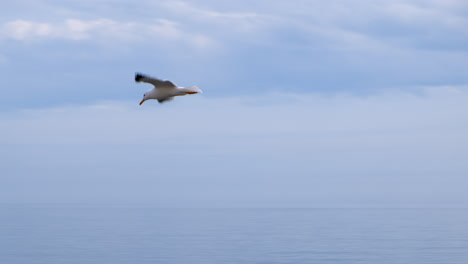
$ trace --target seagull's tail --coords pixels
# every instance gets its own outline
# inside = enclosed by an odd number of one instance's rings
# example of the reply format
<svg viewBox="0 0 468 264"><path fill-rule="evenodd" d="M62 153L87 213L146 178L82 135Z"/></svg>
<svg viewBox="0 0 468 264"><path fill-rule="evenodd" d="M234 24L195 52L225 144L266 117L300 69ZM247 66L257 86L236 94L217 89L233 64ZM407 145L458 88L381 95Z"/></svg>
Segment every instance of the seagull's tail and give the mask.
<svg viewBox="0 0 468 264"><path fill-rule="evenodd" d="M202 90L196 86L189 86L191 87L187 87L182 89L185 94L193 94L202 93Z"/></svg>

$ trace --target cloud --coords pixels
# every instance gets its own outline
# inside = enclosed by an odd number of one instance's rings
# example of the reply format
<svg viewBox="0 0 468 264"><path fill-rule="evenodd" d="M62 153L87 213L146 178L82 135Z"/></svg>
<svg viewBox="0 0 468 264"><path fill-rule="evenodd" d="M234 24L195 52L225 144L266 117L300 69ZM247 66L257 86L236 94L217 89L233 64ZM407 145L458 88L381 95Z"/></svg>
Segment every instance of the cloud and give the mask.
<svg viewBox="0 0 468 264"><path fill-rule="evenodd" d="M202 49L212 47L214 43L208 37L198 34L183 31L176 22L165 19L156 19L153 23L124 22L104 18L92 20L68 19L62 22L56 23L39 22L27 20L16 20L7 22L0 26L0 39L10 39L20 41L24 41L54 39L62 39L79 41L82 40L95 40L107 42L115 42L116 40L128 42L138 42L164 39L164 43L171 42L182 43L190 41L190 46Z"/></svg>
<svg viewBox="0 0 468 264"><path fill-rule="evenodd" d="M369 48L403 49L408 50L429 49L453 51L465 51L467 36L465 29L468 22L466 14L466 4L461 1L452 1L445 3L438 1L360 1L356 3L338 0L324 2L320 1L298 1L283 2L279 1L273 2L260 1L252 9L259 18L264 17L269 27L262 27L258 32L266 29L273 33L264 35L278 40L276 32L282 33L285 29L291 32L301 32L305 37L300 39L309 40L302 45L314 45L317 41L331 44L332 48L352 46L362 50Z"/></svg>
<svg viewBox="0 0 468 264"><path fill-rule="evenodd" d="M211 27L228 29L232 32L245 33L257 33L267 27L273 18L265 14L254 12L226 12L216 11L212 9L198 7L187 2L183 1L169 1L161 3L165 8L175 14L180 14L179 19L184 20L189 20L201 22L211 26Z"/></svg>
<svg viewBox="0 0 468 264"><path fill-rule="evenodd" d="M139 201L159 201L164 205L215 204L308 206L328 204L346 205L349 200L358 205L367 204L419 205L427 203L466 204L467 144L467 84L466 5L465 1L321 1L317 0L230 2L197 0L193 1L142 1L137 5L128 1L76 2L39 2L34 9L24 8L24 4L9 4L28 11L5 17L0 24L0 42L4 57L2 67L8 78L4 78L0 120L0 172L0 198L4 201L106 200ZM136 102L120 101L134 96L132 73L139 70L173 80L182 85L195 83L207 91L203 95L177 99L169 104L149 103L140 108ZM424 88L412 87L423 84L431 85Z"/></svg>
<svg viewBox="0 0 468 264"><path fill-rule="evenodd" d="M6 61L4 71L19 82L4 84L6 96L0 99L2 108L33 104L59 104L61 100L89 103L98 100L118 100L128 97L127 88L131 81L127 74L139 70L182 83L196 83L209 90L209 95L232 95L270 92L276 90L292 92L317 91L327 93L341 91L364 93L390 87L425 85L466 85L468 78L462 69L467 68L467 61L464 2L416 1L361 1L354 3L343 1L264 1L225 3L203 0L191 1L143 1L136 5L126 1L113 2L105 1L99 3L73 2L72 13L58 10L68 6L46 1L49 12L34 12L53 15L47 18L24 16L4 22L0 27L0 41ZM22 87L33 87L30 98L22 97ZM50 73L60 71L67 69L67 74L49 76L39 71L43 69ZM26 74L43 85L37 86L20 77ZM59 92L68 94L62 98L54 96Z"/></svg>
<svg viewBox="0 0 468 264"><path fill-rule="evenodd" d="M204 1L189 2L181 1L141 2L136 10L146 17L120 15L120 9L129 8L124 2L116 3L114 13L117 17L85 19L79 17L94 17L98 16L89 12L90 6L85 3L75 6L73 13L77 18L73 19L67 18L61 23L25 19L6 22L0 28L0 39L13 39L22 40L43 37L53 37L77 40L100 36L115 39L140 39L141 32L150 32L144 34L146 41L151 33L160 34L170 40L190 39L197 46L211 48L216 43L221 43L225 46L236 45L235 43L267 44L272 42L280 45L291 40L288 32L301 37L292 40L308 40L298 45L315 47L314 43L323 42L325 47L330 45L331 49L350 46L355 49L365 50L369 48L383 51L391 48L406 49L424 49L465 50L467 36L465 30L468 24L468 19L463 11L466 4L459 1L449 1L441 3L440 1L361 1L357 4L339 0L329 1L306 1L298 0L290 2L257 0L252 6L241 2L222 5L214 2ZM111 8L108 2L98 9ZM63 12L56 11L57 16ZM147 19L153 17L154 21Z"/></svg>
<svg viewBox="0 0 468 264"><path fill-rule="evenodd" d="M192 137L199 138L210 138L219 135L231 135L250 136L255 135L274 136L280 134L289 135L313 133L349 133L389 131L407 131L420 132L424 129L433 130L457 128L464 117L465 105L468 95L468 90L464 87L431 87L414 89L416 92L391 91L365 96L348 95L344 94L323 95L310 93L302 94L274 93L266 96L262 95L239 97L213 98L190 98L190 103L179 99L171 104L161 105L151 102L146 107L138 107L136 103L124 102L112 102L80 106L70 106L40 109L22 110L14 114L2 115L3 121L1 142L6 143L88 143L98 142L107 143L132 143L148 139L163 139L183 137L189 130ZM88 136L85 130L79 131L78 127L85 127L91 129ZM157 134L145 133L157 130ZM133 136L139 133L143 138ZM28 131L36 131L32 136ZM25 134L17 133L24 130Z"/></svg>
<svg viewBox="0 0 468 264"><path fill-rule="evenodd" d="M110 102L90 105L58 107L2 113L0 126L3 164L3 199L18 200L18 194L27 191L28 199L58 200L119 199L130 201L157 201L166 205L191 206L259 205L310 206L316 204L350 205L349 200L356 206L376 205L405 206L431 204L466 205L468 201L464 188L468 169L466 164L468 127L467 112L468 89L464 87L430 87L417 89L412 92L394 91L366 96L305 94L273 94L255 97L237 97L213 99L201 97L179 98L170 104L158 104L152 101L140 108L133 102ZM44 187L44 193L27 187L18 187L24 180L44 185L40 182L53 182L54 188ZM174 197L173 192L185 194ZM72 188L70 182L77 183Z"/></svg>

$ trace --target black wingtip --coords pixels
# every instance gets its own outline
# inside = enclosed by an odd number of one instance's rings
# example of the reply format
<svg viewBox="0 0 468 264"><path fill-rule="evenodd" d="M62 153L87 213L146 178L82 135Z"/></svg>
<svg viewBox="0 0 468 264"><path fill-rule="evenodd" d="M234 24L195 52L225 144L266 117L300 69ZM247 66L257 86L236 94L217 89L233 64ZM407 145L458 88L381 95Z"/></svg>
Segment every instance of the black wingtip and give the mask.
<svg viewBox="0 0 468 264"><path fill-rule="evenodd" d="M136 73L135 76L135 82L140 82L141 79L144 78L144 77L145 76L140 73Z"/></svg>

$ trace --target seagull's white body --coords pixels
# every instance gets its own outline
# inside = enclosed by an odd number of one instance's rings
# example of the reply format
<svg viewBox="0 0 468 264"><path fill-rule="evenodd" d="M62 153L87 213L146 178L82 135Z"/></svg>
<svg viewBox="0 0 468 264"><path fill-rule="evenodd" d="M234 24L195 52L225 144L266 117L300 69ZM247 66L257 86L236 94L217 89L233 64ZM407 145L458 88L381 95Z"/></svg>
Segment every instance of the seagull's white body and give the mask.
<svg viewBox="0 0 468 264"><path fill-rule="evenodd" d="M144 74L137 73L135 76L135 82L143 82L151 84L155 87L145 93L141 102L140 101L140 106L145 101L151 99L155 99L160 103L171 100L176 96L180 96L188 94L195 94L203 92L197 86L183 87L179 87L174 84L170 81L166 81L151 77L143 75Z"/></svg>

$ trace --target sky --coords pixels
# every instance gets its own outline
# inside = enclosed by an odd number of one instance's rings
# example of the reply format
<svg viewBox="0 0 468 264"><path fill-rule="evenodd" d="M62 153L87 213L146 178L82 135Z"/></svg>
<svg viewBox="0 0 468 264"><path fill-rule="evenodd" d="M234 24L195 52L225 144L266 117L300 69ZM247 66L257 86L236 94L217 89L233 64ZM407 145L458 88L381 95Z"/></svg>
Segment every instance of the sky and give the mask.
<svg viewBox="0 0 468 264"><path fill-rule="evenodd" d="M370 0L350 1L340 0L164 1L99 0L95 1L18 0L3 3L0 11L0 203L144 204L161 207L268 207L295 208L356 207L468 207L468 114L468 2L460 0ZM181 97L163 105L151 100L138 105L149 85L134 82L135 71L170 80L181 86L198 85L204 94Z"/></svg>

